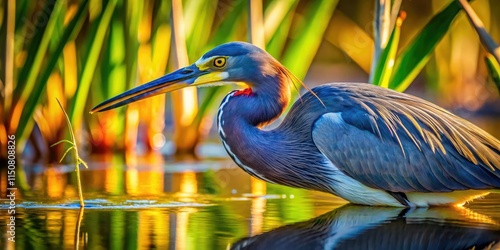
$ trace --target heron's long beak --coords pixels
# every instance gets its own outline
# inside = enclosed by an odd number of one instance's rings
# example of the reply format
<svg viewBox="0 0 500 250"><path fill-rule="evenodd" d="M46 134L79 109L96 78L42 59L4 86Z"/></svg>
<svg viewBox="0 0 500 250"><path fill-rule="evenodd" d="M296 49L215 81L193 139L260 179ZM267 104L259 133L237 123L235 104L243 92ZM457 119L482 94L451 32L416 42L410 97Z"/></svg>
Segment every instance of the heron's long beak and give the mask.
<svg viewBox="0 0 500 250"><path fill-rule="evenodd" d="M185 87L198 85L223 80L221 72L216 72L202 71L194 64L183 68L182 68L152 81L136 87L116 96L101 103L93 108L90 112L91 113L104 111L112 109L146 98L180 89Z"/></svg>

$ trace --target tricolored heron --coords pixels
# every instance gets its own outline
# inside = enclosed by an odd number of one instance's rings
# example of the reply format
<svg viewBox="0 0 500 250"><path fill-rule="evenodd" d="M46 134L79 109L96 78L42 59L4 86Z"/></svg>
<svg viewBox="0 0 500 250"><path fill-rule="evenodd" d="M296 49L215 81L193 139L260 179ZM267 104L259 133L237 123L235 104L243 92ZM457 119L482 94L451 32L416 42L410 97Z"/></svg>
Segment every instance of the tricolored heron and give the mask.
<svg viewBox="0 0 500 250"><path fill-rule="evenodd" d="M329 192L356 204L419 207L459 204L500 190L500 141L471 123L429 102L410 95L364 83L335 83L319 86L306 93L295 103L282 123L274 130L261 129L281 115L290 100L290 89L296 78L281 64L264 50L250 44L241 42L230 42L212 49L193 64L120 94L96 106L91 112L105 111L152 96L190 86L204 86L241 82L247 85L248 89L232 91L223 99L217 115L218 131L224 147L236 164L249 174L265 181L295 187Z"/></svg>

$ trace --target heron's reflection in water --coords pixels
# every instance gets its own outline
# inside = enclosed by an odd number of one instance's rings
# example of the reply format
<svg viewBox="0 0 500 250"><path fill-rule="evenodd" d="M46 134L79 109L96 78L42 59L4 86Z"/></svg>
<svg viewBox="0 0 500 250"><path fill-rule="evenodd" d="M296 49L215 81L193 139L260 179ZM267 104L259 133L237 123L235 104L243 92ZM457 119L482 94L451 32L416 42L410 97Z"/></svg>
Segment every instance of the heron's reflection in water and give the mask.
<svg viewBox="0 0 500 250"><path fill-rule="evenodd" d="M411 209L347 205L310 220L284 226L256 236L242 239L232 245L232 249L284 249L288 250L297 249L500 249L500 227L499 223L486 216L475 213L468 209L464 208L447 207L423 209Z"/></svg>

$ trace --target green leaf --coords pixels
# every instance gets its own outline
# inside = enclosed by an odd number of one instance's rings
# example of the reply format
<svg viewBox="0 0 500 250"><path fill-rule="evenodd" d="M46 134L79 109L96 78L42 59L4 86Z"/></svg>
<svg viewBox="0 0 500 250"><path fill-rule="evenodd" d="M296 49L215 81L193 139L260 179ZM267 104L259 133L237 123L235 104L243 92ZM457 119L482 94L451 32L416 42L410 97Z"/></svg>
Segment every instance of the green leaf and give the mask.
<svg viewBox="0 0 500 250"><path fill-rule="evenodd" d="M265 16L264 16L266 31L266 51L274 57L279 58L285 47L286 42L293 22L294 13L297 6L298 2L294 1L274 1L269 4L265 11ZM277 11L280 15L281 19L275 18ZM273 29L274 25L278 25L274 30Z"/></svg>
<svg viewBox="0 0 500 250"><path fill-rule="evenodd" d="M16 37L15 41L16 45L15 47L26 47L27 52L26 54L27 56L21 69L18 75L17 83L14 95L15 97L19 97L21 94L27 81L28 74L31 69L37 54L40 50L41 42L49 23L46 25L42 25L42 21L45 21L40 19L35 23L30 19L21 19L19 15L24 14L26 15L26 9L22 8L24 9L19 9L20 13L17 13L16 20ZM49 14L53 20L52 13L55 6L52 1L47 1L42 9L46 15ZM17 86L23 86L18 89ZM52 21L53 23L56 21ZM39 27L38 29L35 27Z"/></svg>
<svg viewBox="0 0 500 250"><path fill-rule="evenodd" d="M378 60L377 66L374 73L374 77L371 77L372 81L371 83L385 88L389 88L389 82L393 71L395 58L398 48L400 38L402 19L398 17L394 28L387 42L386 46L383 50Z"/></svg>
<svg viewBox="0 0 500 250"><path fill-rule="evenodd" d="M52 6L49 0L43 9L53 7L47 25L43 25L37 22L37 27L40 27L40 30L35 29L34 31L35 35L30 43L27 54L28 56L25 63L20 72L18 82L15 91L15 95L16 97L20 96L21 101L27 100L35 85L35 82L38 76L50 42L59 17L62 11L63 1L57 2ZM25 37L27 40L29 37Z"/></svg>
<svg viewBox="0 0 500 250"><path fill-rule="evenodd" d="M184 14L185 29L186 39L186 43L188 54L190 61L198 59L199 55L204 52L205 48L204 46L207 44L210 37L210 32L209 32L213 25L214 19L216 15L217 9L217 5L210 1L190 0L192 1L186 1ZM197 17L195 18L188 18L190 17Z"/></svg>
<svg viewBox="0 0 500 250"><path fill-rule="evenodd" d="M304 78L310 66L323 39L324 34L338 2L338 0L324 0L320 1L311 1L310 4L309 9L303 19L302 25L296 30L296 34L301 34L292 40L288 49L282 60L283 64L296 76L300 79Z"/></svg>
<svg viewBox="0 0 500 250"><path fill-rule="evenodd" d="M480 39L482 44L495 59L500 64L500 47L486 30L484 24L466 0L459 0L460 4L464 10L467 16L469 21L476 31Z"/></svg>
<svg viewBox="0 0 500 250"><path fill-rule="evenodd" d="M59 58L62 53L64 48L68 41L73 40L80 30L85 19L88 0L83 0L80 4L77 12L74 17L69 23L65 29L61 39L60 40L58 45L50 57L49 62L31 91L22 112L16 134L20 138L26 138L32 127L33 121L32 117L41 98L48 80Z"/></svg>
<svg viewBox="0 0 500 250"><path fill-rule="evenodd" d="M381 79L374 80L376 70L379 65L384 65L380 63L380 58L389 41L389 38L392 34L395 29L391 29L391 1L386 1L376 0L375 3L374 19L373 32L374 48L370 72L369 82L372 83L377 82Z"/></svg>
<svg viewBox="0 0 500 250"><path fill-rule="evenodd" d="M461 9L460 5L456 1L452 1L449 5L439 13L434 16L427 24L405 48L398 56L395 63L394 72L389 85L390 88L402 92L409 86L423 68L428 61L434 49L449 29L455 17Z"/></svg>
<svg viewBox="0 0 500 250"><path fill-rule="evenodd" d="M121 17L121 12L126 9L122 6L118 6L113 16L109 29L109 33L106 46L103 52L103 56L101 60L102 65L101 69L102 79L102 83L114 83L112 84L99 84L96 86L96 90L100 90L103 98L106 99L116 95L126 90L126 80L127 70L125 62L127 48L125 42L125 28L124 26L125 22ZM115 79L122 79L118 81Z"/></svg>
<svg viewBox="0 0 500 250"><path fill-rule="evenodd" d="M19 29L23 28L27 28L23 24L30 21L30 19L25 18L27 17L28 9L32 9L36 7L36 5L34 4L29 4L29 1L15 1L16 5L16 23L15 27L17 33Z"/></svg>
<svg viewBox="0 0 500 250"><path fill-rule="evenodd" d="M137 37L139 32L139 24L142 17L144 6L144 1L125 1L125 6L127 14L125 21L126 47L131 53L125 53L126 67L126 87L129 89L136 86L137 68L138 53L139 47L139 42ZM106 11L114 12L114 6L108 5L111 8ZM109 22L108 20L102 20L100 21ZM95 59L97 62L98 58ZM110 5L112 2L110 0ZM102 16L105 17L106 14Z"/></svg>
<svg viewBox="0 0 500 250"><path fill-rule="evenodd" d="M212 48L226 42L233 40L237 40L238 31L240 31L241 25L244 25L243 21L246 21L244 11L246 6L244 1L241 0L231 1L231 4L228 4L227 8L230 8L227 14L224 16L215 15L215 22L218 28L217 30L212 32L212 39L208 44L207 48ZM223 19L217 23L217 19Z"/></svg>
<svg viewBox="0 0 500 250"><path fill-rule="evenodd" d="M485 60L489 74L497 87L500 92L500 66L493 55L489 54L485 57Z"/></svg>
<svg viewBox="0 0 500 250"><path fill-rule="evenodd" d="M79 76L76 94L71 103L69 115L72 123L78 126L81 122L84 111L84 109L92 80L104 41L110 22L114 10L116 5L116 0L110 0L106 6L104 11L98 21L98 25L96 31L91 38L90 48L83 66L81 75Z"/></svg>

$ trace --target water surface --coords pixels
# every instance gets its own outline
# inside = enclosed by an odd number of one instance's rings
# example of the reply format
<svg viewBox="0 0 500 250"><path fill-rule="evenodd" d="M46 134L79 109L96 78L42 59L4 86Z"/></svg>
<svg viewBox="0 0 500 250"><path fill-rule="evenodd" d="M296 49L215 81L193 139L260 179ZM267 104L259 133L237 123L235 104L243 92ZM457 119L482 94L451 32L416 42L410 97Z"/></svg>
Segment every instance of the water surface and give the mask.
<svg viewBox="0 0 500 250"><path fill-rule="evenodd" d="M19 184L25 186L24 191L19 190L19 198L16 210L16 249L142 249L332 249L364 249L369 248L390 249L482 249L500 241L500 195L492 195L459 208L408 209L358 206L348 205L344 200L328 194L267 184L251 178L229 161L180 162L174 163L166 162L157 156L144 163L140 160L129 161L116 156L90 162L90 169L81 171L86 203L85 209L79 210L75 182L75 173L72 166L26 166ZM0 216L3 223L0 227L4 233L9 217L3 212ZM6 239L7 235L3 234L0 247L13 247Z"/></svg>

